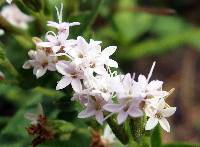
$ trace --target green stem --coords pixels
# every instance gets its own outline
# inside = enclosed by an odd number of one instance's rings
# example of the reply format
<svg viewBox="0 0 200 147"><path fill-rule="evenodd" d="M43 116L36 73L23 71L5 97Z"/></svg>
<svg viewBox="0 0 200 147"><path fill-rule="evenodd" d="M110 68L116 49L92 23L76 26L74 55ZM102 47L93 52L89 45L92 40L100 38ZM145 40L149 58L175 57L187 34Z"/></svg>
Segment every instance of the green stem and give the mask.
<svg viewBox="0 0 200 147"><path fill-rule="evenodd" d="M127 132L125 131L125 127L122 125L118 125L116 121L113 117L111 117L107 119L107 123L108 123L111 129L115 135L121 142L121 143L126 144L128 144L129 140L129 138Z"/></svg>

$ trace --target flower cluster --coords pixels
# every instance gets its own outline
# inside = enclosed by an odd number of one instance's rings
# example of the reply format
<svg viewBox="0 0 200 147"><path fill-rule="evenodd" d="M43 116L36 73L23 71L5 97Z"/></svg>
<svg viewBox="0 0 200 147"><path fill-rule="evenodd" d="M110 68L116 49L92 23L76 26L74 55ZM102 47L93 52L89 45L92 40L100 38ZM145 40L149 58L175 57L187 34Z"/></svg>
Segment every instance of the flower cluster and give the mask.
<svg viewBox="0 0 200 147"><path fill-rule="evenodd" d="M3 7L0 13L0 15L1 15L11 24L16 27L18 27L22 29L27 29L28 27L28 22L34 21L33 20L33 18L32 17L25 14L14 4L10 4L12 5L7 5ZM7 2L9 2L8 0Z"/></svg>
<svg viewBox="0 0 200 147"><path fill-rule="evenodd" d="M50 31L46 33L45 40L35 39L34 38L37 50L32 50L28 52L31 59L26 62L23 67L27 69L29 68L33 68L33 72L36 76L38 78L44 75L47 70L53 71L57 71L63 76L57 84L56 89L59 90L71 85L74 91L74 94L72 100L80 102L84 109L78 116L80 118L94 117L101 125L109 117L116 113L118 125L124 123L128 117L135 118L147 116L148 118L145 129L148 130L153 129L159 122L163 129L169 132L170 128L169 124L166 118L172 115L176 111L176 107L170 107L165 101L171 92L169 92L162 90L163 82L158 80L154 80L150 81L155 64L154 62L148 76L140 75L136 78L134 74L118 74L114 69L118 68L118 63L109 57L116 51L117 46L109 46L102 50L101 41L96 41L91 38L88 43L83 37L79 36L75 39L69 39L69 30L71 26L79 25L81 23L75 22L71 23L67 22L62 22L62 7L61 12L57 11L59 22L55 22L49 21L47 25L55 28L57 32Z"/></svg>

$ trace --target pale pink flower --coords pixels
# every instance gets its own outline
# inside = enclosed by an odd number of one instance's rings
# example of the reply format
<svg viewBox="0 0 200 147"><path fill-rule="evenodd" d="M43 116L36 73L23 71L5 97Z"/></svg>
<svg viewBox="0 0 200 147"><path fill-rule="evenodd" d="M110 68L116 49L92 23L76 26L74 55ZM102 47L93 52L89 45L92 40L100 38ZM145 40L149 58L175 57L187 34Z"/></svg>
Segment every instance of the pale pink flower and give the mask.
<svg viewBox="0 0 200 147"><path fill-rule="evenodd" d="M51 48L55 54L56 53L58 52L63 53L67 51L67 50L72 48L72 45L73 47L76 43L76 41L72 39L68 40L67 39L68 36L64 35L66 34L61 34L55 35L57 34L52 34L48 33L46 36L47 41L42 42L38 42L37 44L40 48L41 47Z"/></svg>
<svg viewBox="0 0 200 147"><path fill-rule="evenodd" d="M69 34L69 28L72 26L80 25L80 23L78 22L73 22L71 23L67 22L63 22L59 23L51 21L50 22L49 20L47 25L51 27L53 27L57 29L59 34L65 34L67 37Z"/></svg>
<svg viewBox="0 0 200 147"><path fill-rule="evenodd" d="M81 79L83 79L83 74L82 70L74 65L74 64L67 61L59 61L56 65L57 71L63 75L62 79L57 83L56 90L59 90L64 88L70 84L71 84L74 91L79 92L81 89L82 91Z"/></svg>
<svg viewBox="0 0 200 147"><path fill-rule="evenodd" d="M5 6L3 8L0 13L0 15L1 15L10 23L14 26L24 29L27 29L28 27L28 22L30 22L34 19L32 17L27 15L20 11L20 10L16 5L12 4L11 5Z"/></svg>
<svg viewBox="0 0 200 147"><path fill-rule="evenodd" d="M163 91L162 89L163 81L155 80L154 80L150 82L149 81L152 75L153 70L155 66L155 62L154 62L149 73L147 78L143 75L139 75L138 80L138 82L137 82L141 90L141 93L143 96L148 98L148 97L152 98L150 97L163 97L167 95L168 93L167 91Z"/></svg>
<svg viewBox="0 0 200 147"><path fill-rule="evenodd" d="M86 106L86 109L79 113L78 118L86 118L94 116L96 118L97 122L100 122L98 123L103 124L104 118L103 110L104 112L103 106L104 106L106 102L105 101L102 97L98 95L93 95L95 96L92 96L88 98L88 102Z"/></svg>
<svg viewBox="0 0 200 147"><path fill-rule="evenodd" d="M146 114L149 118L146 124L145 128L146 130L150 130L152 129L159 123L164 130L168 132L170 132L170 127L169 123L166 118L169 117L175 113L176 109L176 107L169 107L164 100L164 98L155 98L148 100L153 102L148 106L145 108L145 112Z"/></svg>
<svg viewBox="0 0 200 147"><path fill-rule="evenodd" d="M57 61L57 57L52 56L44 51L45 50L39 49L35 51L33 50L32 50L28 52L30 59L31 60L26 61L23 66L24 69L28 69L33 68L33 74L36 75L37 78L39 78L44 75L47 71L48 70L52 71L56 71L56 69L55 65L58 60Z"/></svg>

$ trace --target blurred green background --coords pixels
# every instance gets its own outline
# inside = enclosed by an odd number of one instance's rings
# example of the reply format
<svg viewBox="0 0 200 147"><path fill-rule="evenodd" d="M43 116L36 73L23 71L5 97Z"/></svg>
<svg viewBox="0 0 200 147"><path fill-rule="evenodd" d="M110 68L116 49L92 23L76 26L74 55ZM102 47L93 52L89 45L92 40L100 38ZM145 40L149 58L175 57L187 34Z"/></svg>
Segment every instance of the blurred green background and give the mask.
<svg viewBox="0 0 200 147"><path fill-rule="evenodd" d="M75 38L81 35L88 39L91 38L103 41L102 46L117 45L118 49L113 58L119 62L119 66L123 72L133 72L147 74L153 61L157 62L155 70L152 79L159 79L164 81L164 89L169 90L174 87L176 90L169 99L170 104L177 107L177 111L174 116L170 119L172 127L171 133L163 133L163 143L177 142L196 143L200 142L200 119L199 115L200 111L200 56L200 2L197 0L62 0L43 0L41 11L38 3L34 9L30 11L16 0L16 3L24 13L31 15L35 18L33 22L29 23L29 29L26 31L6 25L3 19L0 17L0 28L5 29L5 35L0 36L0 69L5 75L5 80L0 80L0 147L25 147L29 146L32 138L27 133L25 127L28 127L28 121L24 119L24 114L35 110L39 101L43 105L46 115L51 119L59 120L58 133L55 140L39 146L52 146L81 147L87 147L91 142L91 133L88 125L99 128L95 121L84 119L78 119L77 114L80 109L79 104L69 101L72 94L69 88L61 92L55 91L56 82L59 78L58 74L49 72L41 78L36 80L31 70L26 70L22 69L22 65L28 58L27 53L29 49L35 49L30 37L36 36L44 38L45 32L51 28L46 27L46 20L56 20L55 5L59 6L62 1L64 5L63 21L78 21L82 24L80 26L71 28L71 33L70 38ZM2 0L0 1L1 8L7 4Z"/></svg>

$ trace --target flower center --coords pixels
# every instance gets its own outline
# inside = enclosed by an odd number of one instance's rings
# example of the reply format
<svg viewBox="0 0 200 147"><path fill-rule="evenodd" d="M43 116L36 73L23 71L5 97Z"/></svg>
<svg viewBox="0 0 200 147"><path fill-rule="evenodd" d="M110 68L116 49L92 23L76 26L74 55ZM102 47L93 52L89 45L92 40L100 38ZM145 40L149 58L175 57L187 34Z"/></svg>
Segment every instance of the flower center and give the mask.
<svg viewBox="0 0 200 147"><path fill-rule="evenodd" d="M162 118L162 114L159 112L158 111L155 115L156 118L161 119Z"/></svg>
<svg viewBox="0 0 200 147"><path fill-rule="evenodd" d="M78 73L71 73L70 76L75 79L78 77L77 74Z"/></svg>
<svg viewBox="0 0 200 147"><path fill-rule="evenodd" d="M96 66L94 62L90 62L90 68L95 68L95 66Z"/></svg>

